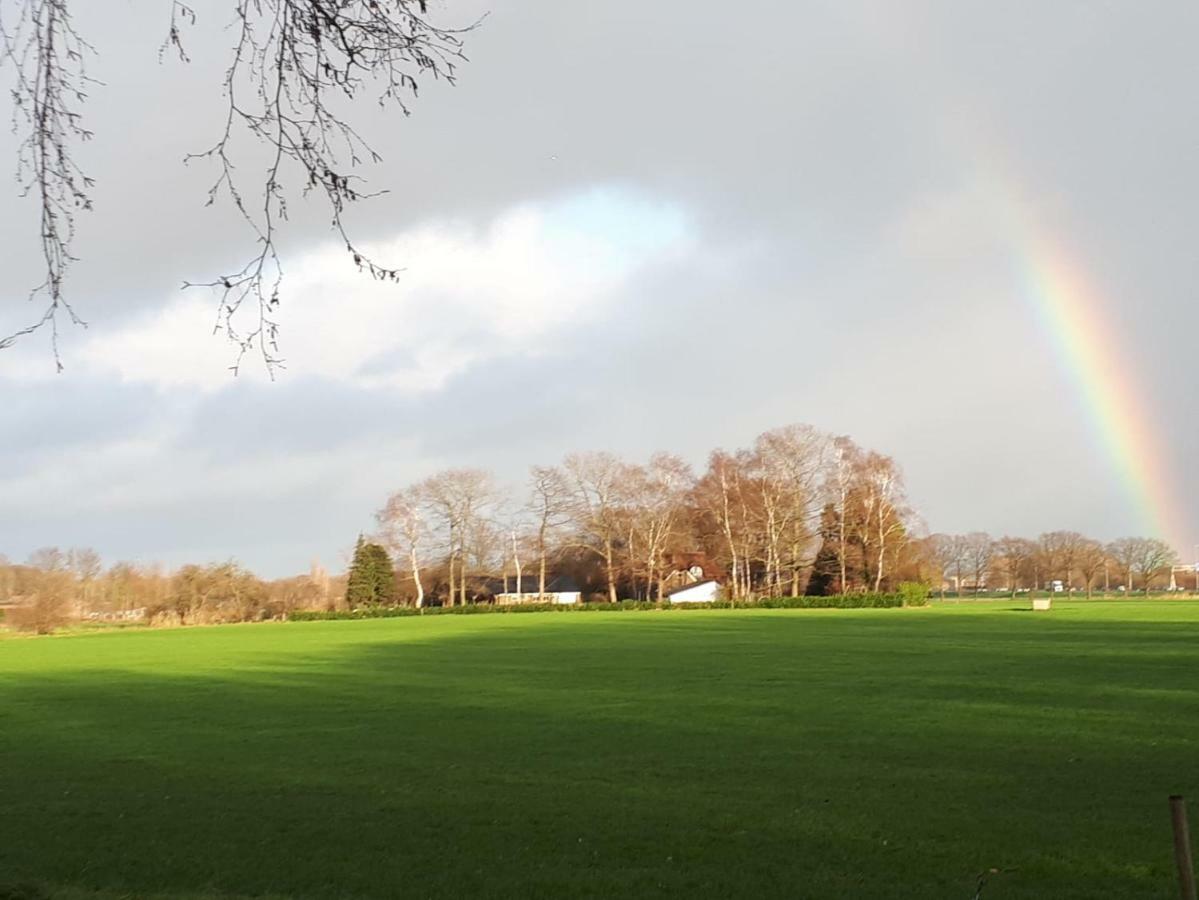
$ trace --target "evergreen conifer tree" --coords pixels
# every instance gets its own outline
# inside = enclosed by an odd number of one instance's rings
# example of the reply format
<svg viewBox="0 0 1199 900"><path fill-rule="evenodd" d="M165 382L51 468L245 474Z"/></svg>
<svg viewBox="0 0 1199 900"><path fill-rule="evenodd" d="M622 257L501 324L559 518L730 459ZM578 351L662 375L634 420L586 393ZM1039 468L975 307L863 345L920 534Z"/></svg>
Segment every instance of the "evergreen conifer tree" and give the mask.
<svg viewBox="0 0 1199 900"><path fill-rule="evenodd" d="M394 568L386 549L377 543L368 542L359 534L347 580L346 597L347 603L352 609L365 605L394 603L397 595Z"/></svg>
<svg viewBox="0 0 1199 900"><path fill-rule="evenodd" d="M347 579L346 594L346 601L351 609L367 604L372 601L374 580L372 572L374 560L368 557L367 546L364 537L360 534L357 540L353 557Z"/></svg>
<svg viewBox="0 0 1199 900"><path fill-rule="evenodd" d="M828 504L823 509L821 519L822 544L813 563L812 571L805 593L810 596L828 596L839 592L842 588L838 583L839 568L838 545L837 539L839 523L839 515L834 505Z"/></svg>
<svg viewBox="0 0 1199 900"><path fill-rule="evenodd" d="M389 555L384 547L376 543L369 543L367 547L367 553L371 561L371 573L373 580L373 603L388 604L395 602L397 595L394 566Z"/></svg>

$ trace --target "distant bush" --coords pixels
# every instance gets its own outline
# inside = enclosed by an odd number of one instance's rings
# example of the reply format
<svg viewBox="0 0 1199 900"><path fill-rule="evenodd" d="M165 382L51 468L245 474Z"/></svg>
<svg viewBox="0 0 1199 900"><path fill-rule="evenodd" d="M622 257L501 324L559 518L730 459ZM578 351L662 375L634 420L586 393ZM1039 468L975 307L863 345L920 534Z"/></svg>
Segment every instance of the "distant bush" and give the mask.
<svg viewBox="0 0 1199 900"><path fill-rule="evenodd" d="M679 603L625 600L616 603L592 602L577 604L532 603L516 605L470 604L464 606L416 608L412 607L382 606L363 607L355 610L321 611L295 611L288 617L293 621L321 621L396 618L415 616L509 614L548 612L567 613L601 612L613 613L633 611L717 609L836 609L897 608L907 605L922 605L927 599L927 590L922 603L906 602L903 594L884 594L862 593L843 595L766 598L750 601L716 601L708 603Z"/></svg>
<svg viewBox="0 0 1199 900"><path fill-rule="evenodd" d="M35 597L28 603L10 608L5 618L5 625L18 631L40 634L49 634L67 624L70 620L68 603L65 598L56 593L46 593Z"/></svg>
<svg viewBox="0 0 1199 900"><path fill-rule="evenodd" d="M749 601L720 601L707 605L714 608L812 609L896 608L903 605L902 598L896 594L853 593L842 595L765 598Z"/></svg>
<svg viewBox="0 0 1199 900"><path fill-rule="evenodd" d="M903 601L903 605L907 607L920 607L928 605L930 590L927 584L920 582L903 582L899 584L898 592Z"/></svg>
<svg viewBox="0 0 1199 900"><path fill-rule="evenodd" d="M513 605L475 604L448 607L428 606L421 609L407 606L377 606L363 607L353 610L321 611L295 611L288 616L291 621L319 621L397 618L415 616L505 614L515 614L545 612L614 612L647 610L668 608L670 604L647 601L624 600L614 604L606 602L592 602L580 604L533 603Z"/></svg>
<svg viewBox="0 0 1199 900"><path fill-rule="evenodd" d="M398 606L365 606L350 610L294 610L287 617L292 621L320 621L395 618L420 615L423 611L414 607Z"/></svg>

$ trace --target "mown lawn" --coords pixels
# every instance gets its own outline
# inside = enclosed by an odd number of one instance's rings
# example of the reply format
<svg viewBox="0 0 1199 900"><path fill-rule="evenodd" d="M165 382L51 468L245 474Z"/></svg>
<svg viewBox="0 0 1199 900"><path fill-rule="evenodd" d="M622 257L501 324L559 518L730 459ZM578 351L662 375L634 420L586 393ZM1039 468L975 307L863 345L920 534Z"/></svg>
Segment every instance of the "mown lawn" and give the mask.
<svg viewBox="0 0 1199 900"><path fill-rule="evenodd" d="M1056 604L1051 614L1032 614L1007 601L898 611L724 611L516 615L243 626L0 640L0 897L568 897L575 896L972 898L979 873L996 867L983 898L1176 897L1166 796L1184 792L1199 819L1199 603L1124 601Z"/></svg>

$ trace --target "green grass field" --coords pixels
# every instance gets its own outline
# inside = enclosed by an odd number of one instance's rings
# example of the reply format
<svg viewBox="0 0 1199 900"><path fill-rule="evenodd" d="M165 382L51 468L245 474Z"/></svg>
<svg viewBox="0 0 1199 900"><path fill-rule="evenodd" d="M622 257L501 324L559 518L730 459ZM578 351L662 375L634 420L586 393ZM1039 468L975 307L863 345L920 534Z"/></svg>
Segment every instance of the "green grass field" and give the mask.
<svg viewBox="0 0 1199 900"><path fill-rule="evenodd" d="M1009 602L951 605L922 610L669 612L458 617L244 626L0 640L0 897L564 897L574 896L974 898L978 873L998 868L982 898L1177 897L1166 796L1184 792L1199 819L1199 603L1123 601L1057 603L1050 614L1032 614Z"/></svg>

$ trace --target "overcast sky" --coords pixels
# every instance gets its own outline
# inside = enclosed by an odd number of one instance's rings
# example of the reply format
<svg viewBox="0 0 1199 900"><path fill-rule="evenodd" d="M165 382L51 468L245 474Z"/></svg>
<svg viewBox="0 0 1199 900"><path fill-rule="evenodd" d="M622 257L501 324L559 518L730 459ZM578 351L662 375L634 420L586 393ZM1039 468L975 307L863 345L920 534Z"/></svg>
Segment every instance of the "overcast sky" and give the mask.
<svg viewBox="0 0 1199 900"><path fill-rule="evenodd" d="M88 116L97 137L79 155L96 182L96 209L81 225L69 293L90 329L66 331L60 345L67 371L57 376L44 335L0 353L0 552L19 560L41 545L92 545L106 558L170 563L236 558L269 576L302 572L315 557L336 570L389 491L446 465L488 466L509 481L574 449L609 449L639 460L667 448L701 465L710 448L746 446L762 429L806 421L897 457L929 530L1030 534L1066 527L1107 539L1147 528L1144 504L1116 462L1029 294L1029 257L1064 252L1092 283L1091 311L1120 338L1110 357L1130 375L1162 458L1143 461L1197 507L1168 536L1188 557L1199 536L1199 429L1196 425L1199 163L1199 7L1191 0L1009 0L613 3L518 0L437 4L438 21L456 26L490 14L469 39L458 86L429 85L407 118L363 104L362 129L385 160L362 174L391 192L350 212L351 231L384 259L406 268L398 284L378 285L356 274L329 233L324 209L296 198L286 240L282 348L288 367L273 384L253 365L230 377L231 346L210 334L213 298L178 288L239 266L252 244L226 207L202 208L212 169L180 159L212 142L221 122L220 78L231 37L209 3L189 38L191 65L157 60L168 12L165 0L79 5L81 27L98 50ZM27 289L37 282L35 208L10 185L0 208L0 334L28 322ZM14 139L2 134L0 155L13 159Z"/></svg>

